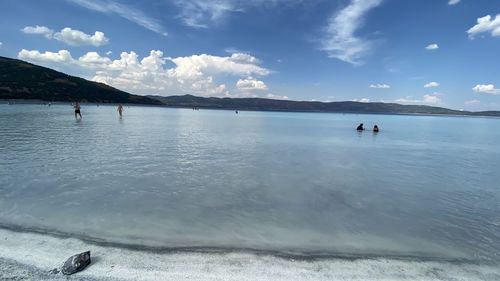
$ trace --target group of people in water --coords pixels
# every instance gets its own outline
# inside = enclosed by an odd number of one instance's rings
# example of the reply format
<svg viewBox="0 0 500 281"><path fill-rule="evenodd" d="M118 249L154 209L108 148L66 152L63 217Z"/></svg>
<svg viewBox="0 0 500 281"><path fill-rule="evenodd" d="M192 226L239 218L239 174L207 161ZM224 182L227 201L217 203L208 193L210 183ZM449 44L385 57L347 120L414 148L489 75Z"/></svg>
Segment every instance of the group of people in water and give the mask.
<svg viewBox="0 0 500 281"><path fill-rule="evenodd" d="M73 106L74 110L75 118L79 118L78 117L81 119L82 118L81 111L81 107L79 102L76 102ZM123 106L120 102L117 107L117 111L119 114L119 115L121 119L124 110Z"/></svg>
<svg viewBox="0 0 500 281"><path fill-rule="evenodd" d="M81 111L81 107L79 102L77 102L73 105L74 109L75 118L82 118ZM123 106L120 102L117 106L117 111L119 114L119 115L121 119L124 110ZM361 123L357 126L356 130L359 131L364 131L364 125L365 124ZM373 130L373 132L379 132L379 128L378 125L374 125ZM193 110L199 110L199 108L195 107L193 107ZM238 114L238 110L236 110L235 113Z"/></svg>
<svg viewBox="0 0 500 281"><path fill-rule="evenodd" d="M361 125L360 123L356 129L358 131L363 131L365 130L363 126L363 123L361 123ZM374 125L373 130L373 132L379 132L379 130L378 125Z"/></svg>

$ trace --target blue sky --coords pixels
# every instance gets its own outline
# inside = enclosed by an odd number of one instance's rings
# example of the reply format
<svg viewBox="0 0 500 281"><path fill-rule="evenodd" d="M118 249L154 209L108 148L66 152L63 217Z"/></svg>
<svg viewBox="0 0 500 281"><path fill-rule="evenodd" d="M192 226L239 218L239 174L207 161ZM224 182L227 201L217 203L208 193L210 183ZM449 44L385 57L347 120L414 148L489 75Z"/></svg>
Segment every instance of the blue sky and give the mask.
<svg viewBox="0 0 500 281"><path fill-rule="evenodd" d="M154 0L150 1L116 0L20 0L3 2L0 14L0 55L25 60L89 79L105 83L135 94L171 95L188 94L225 97L265 97L279 99L332 101L352 100L375 102L379 101L431 105L474 110L500 109L500 0L285 0Z"/></svg>

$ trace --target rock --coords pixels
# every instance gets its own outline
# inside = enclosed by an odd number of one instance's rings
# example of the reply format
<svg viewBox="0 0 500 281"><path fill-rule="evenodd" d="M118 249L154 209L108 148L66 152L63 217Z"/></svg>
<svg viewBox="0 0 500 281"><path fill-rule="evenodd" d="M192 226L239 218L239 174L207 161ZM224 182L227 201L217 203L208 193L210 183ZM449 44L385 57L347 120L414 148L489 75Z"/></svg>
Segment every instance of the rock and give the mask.
<svg viewBox="0 0 500 281"><path fill-rule="evenodd" d="M90 255L90 251L88 251L69 257L62 267L61 272L65 275L70 275L78 272L81 271L87 267L91 262Z"/></svg>

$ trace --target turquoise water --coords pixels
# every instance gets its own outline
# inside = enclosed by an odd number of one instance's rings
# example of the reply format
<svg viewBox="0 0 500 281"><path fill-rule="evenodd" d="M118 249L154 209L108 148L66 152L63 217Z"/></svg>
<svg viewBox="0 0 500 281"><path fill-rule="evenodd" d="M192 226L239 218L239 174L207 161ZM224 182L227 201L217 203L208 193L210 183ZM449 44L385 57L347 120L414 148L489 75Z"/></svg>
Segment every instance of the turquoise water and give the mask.
<svg viewBox="0 0 500 281"><path fill-rule="evenodd" d="M305 254L411 257L500 261L500 147L500 120L488 118L259 112L200 110L126 106L123 119L119 118L114 106L82 105L83 120L75 120L70 105L0 105L0 225L11 228L34 229L118 244L166 248L194 247L250 249ZM377 134L367 131L358 134L354 129L361 121L369 128L377 123L382 131Z"/></svg>

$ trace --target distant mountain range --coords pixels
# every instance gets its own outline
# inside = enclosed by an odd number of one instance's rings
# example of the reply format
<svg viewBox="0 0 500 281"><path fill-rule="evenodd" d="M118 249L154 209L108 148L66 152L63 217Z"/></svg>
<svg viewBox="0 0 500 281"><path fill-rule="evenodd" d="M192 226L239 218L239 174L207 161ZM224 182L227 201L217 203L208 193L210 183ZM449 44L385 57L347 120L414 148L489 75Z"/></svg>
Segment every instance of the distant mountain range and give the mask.
<svg viewBox="0 0 500 281"><path fill-rule="evenodd" d="M404 105L393 103L366 103L346 101L342 102L323 102L280 100L257 98L230 98L200 97L191 95L173 96L143 96L133 95L101 83L94 82L72 76L50 69L15 59L0 57L0 99L35 100L71 102L76 101L98 103L124 103L153 105L173 107L240 110L276 111L315 112L363 113L398 114L431 114L485 116L500 116L500 111L489 111L475 112L455 110L445 108L422 105Z"/></svg>
<svg viewBox="0 0 500 281"><path fill-rule="evenodd" d="M422 105L404 105L393 103L383 103L379 102L373 103L351 102L353 101L331 102L301 101L281 100L258 98L231 98L201 97L190 95L185 95L181 96L169 96L165 97L157 96L147 96L161 101L164 105L174 107L192 107L216 109L246 110L269 111L320 112L357 113L400 114L431 114L454 115L493 116L500 116L500 111L494 111L472 112Z"/></svg>

